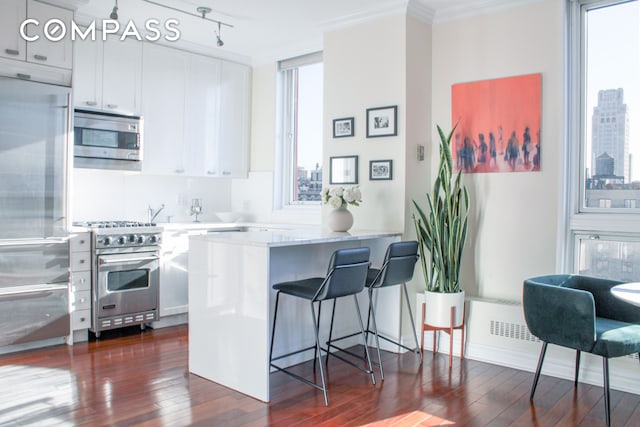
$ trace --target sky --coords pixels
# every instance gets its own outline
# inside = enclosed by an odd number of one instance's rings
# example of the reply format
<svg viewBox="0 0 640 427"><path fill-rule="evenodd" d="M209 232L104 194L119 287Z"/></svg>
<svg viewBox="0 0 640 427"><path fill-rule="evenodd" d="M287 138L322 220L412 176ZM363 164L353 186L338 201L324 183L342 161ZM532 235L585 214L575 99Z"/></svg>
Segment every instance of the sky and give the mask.
<svg viewBox="0 0 640 427"><path fill-rule="evenodd" d="M587 16L587 99L586 122L587 140L591 141L591 118L597 102L598 91L602 90L624 88L624 102L627 106L629 121L629 152L633 155L631 180L640 180L640 16L640 1L636 0L623 4L591 10ZM585 156L585 168L591 168L591 155Z"/></svg>

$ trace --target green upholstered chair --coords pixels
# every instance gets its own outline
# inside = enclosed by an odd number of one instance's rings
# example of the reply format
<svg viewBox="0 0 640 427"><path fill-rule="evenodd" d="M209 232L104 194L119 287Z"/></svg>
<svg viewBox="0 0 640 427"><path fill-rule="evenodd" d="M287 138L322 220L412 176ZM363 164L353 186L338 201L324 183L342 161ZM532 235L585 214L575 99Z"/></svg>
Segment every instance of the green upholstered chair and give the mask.
<svg viewBox="0 0 640 427"><path fill-rule="evenodd" d="M636 307L613 296L610 288L623 282L580 275L559 274L536 277L524 280L523 297L523 306L526 323L531 333L540 339L543 343L529 399L533 400L546 350L549 343L558 345L576 350L575 380L573 385L577 386L580 360L580 355L582 351L602 356L603 362L605 412L607 426L610 426L610 404L608 359L640 352L640 307Z"/></svg>

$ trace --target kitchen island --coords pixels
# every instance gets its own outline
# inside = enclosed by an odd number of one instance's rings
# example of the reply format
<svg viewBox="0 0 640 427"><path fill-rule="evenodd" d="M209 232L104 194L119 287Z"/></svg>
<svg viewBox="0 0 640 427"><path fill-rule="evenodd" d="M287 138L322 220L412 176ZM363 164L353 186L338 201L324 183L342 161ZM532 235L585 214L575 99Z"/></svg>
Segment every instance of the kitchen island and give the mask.
<svg viewBox="0 0 640 427"><path fill-rule="evenodd" d="M393 232L352 231L341 234L317 229L301 229L235 232L191 236L189 244L189 368L190 372L263 401L269 402L269 346L276 292L271 287L275 283L326 274L330 256L337 248L370 247L372 266L380 266L389 243L399 240L401 234ZM278 318L274 356L312 345L314 341L312 321L308 302L286 297L281 303ZM379 297L384 303L376 310L380 331L392 337L400 338L400 293L393 287ZM353 304L348 301L337 300L334 337L359 330ZM321 342L325 342L331 310L328 303L321 317ZM313 350L279 361L284 365L296 364L313 357ZM362 313L366 313L367 301L366 292L360 296ZM351 343L358 343L356 336Z"/></svg>

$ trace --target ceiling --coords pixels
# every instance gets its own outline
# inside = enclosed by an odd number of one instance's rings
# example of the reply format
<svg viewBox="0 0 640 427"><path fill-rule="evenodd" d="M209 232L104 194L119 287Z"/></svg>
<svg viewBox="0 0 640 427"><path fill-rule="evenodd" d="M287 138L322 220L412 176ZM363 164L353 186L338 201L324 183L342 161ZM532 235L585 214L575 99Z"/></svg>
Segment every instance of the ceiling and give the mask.
<svg viewBox="0 0 640 427"><path fill-rule="evenodd" d="M515 2L511 0L152 0L181 11L177 11L140 0L118 0L120 24L125 25L129 20L133 20L143 36L147 33L143 25L148 18L158 19L161 23L171 18L179 20L180 40L176 43L187 49L248 63L260 64L322 49L322 36L325 31L386 16L406 13L408 9L415 10L426 19L432 19L440 13L490 3ZM116 0L76 0L80 4L76 13L76 20L81 23L97 19L107 19ZM216 47L217 24L201 18L196 10L198 6L207 6L213 11L205 16L209 19L221 21L234 27L221 26L221 37L224 42L224 47Z"/></svg>

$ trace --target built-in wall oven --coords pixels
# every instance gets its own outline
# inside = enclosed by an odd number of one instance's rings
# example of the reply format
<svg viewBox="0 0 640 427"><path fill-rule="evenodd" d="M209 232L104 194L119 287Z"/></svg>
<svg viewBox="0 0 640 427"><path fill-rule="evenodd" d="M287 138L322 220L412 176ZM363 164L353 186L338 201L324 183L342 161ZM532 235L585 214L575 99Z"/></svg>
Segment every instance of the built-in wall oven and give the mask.
<svg viewBox="0 0 640 427"><path fill-rule="evenodd" d="M146 324L158 320L159 288L159 255L162 229L151 224L121 221L81 224L91 228L93 244L92 324L90 329L98 338L102 331L128 326L139 325L144 328Z"/></svg>
<svg viewBox="0 0 640 427"><path fill-rule="evenodd" d="M142 135L143 121L141 117L135 116L130 116L81 110L76 109L74 116L74 166L84 168L115 169L140 171L142 167Z"/></svg>

